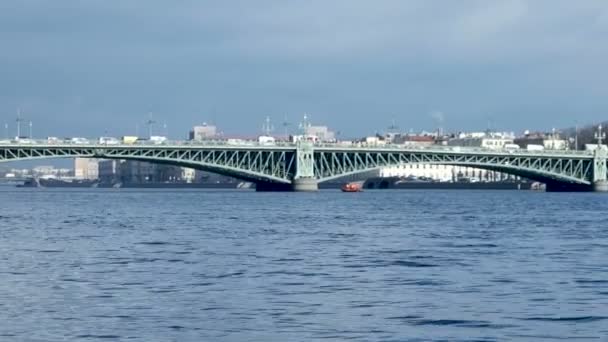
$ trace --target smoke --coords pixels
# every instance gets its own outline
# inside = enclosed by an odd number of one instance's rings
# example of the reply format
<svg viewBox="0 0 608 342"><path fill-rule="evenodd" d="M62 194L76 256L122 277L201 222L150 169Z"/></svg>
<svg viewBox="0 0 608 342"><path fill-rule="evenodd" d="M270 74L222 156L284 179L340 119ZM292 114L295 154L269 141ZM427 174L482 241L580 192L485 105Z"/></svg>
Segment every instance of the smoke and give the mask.
<svg viewBox="0 0 608 342"><path fill-rule="evenodd" d="M443 126L445 122L445 116L443 112L438 110L435 110L430 113L430 117L431 117L434 123L434 125L442 134L443 128Z"/></svg>

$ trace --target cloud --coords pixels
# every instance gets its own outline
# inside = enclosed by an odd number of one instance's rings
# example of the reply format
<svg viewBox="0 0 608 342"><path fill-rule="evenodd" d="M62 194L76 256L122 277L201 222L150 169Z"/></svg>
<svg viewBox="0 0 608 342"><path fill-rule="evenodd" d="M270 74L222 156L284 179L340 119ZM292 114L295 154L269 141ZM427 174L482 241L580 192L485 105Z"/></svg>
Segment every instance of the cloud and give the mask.
<svg viewBox="0 0 608 342"><path fill-rule="evenodd" d="M144 120L150 110L169 120L174 132L185 131L191 124L211 120L214 115L225 131L244 132L257 129L267 114L280 120L287 112L294 122L306 110L313 118L355 135L367 132L368 128L381 129L396 116L402 128L430 128L429 112L439 108L449 114L451 129L484 128L489 115L510 130L528 127L569 126L579 114L578 122L596 120L608 111L606 65L608 46L602 42L608 33L608 9L603 0L573 1L559 0L449 1L427 0L369 2L361 0L259 1L182 1L170 5L158 0L111 2L99 0L50 2L39 0L10 0L0 2L0 110L3 120L10 120L17 106L28 107L31 114L51 135L87 129L94 135L109 127L116 132Z"/></svg>

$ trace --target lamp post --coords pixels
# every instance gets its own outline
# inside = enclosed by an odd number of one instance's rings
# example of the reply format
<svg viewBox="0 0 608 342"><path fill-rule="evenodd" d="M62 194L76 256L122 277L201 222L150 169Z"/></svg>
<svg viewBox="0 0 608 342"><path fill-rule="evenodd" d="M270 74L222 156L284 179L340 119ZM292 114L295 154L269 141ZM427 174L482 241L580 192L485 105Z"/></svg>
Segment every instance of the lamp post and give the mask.
<svg viewBox="0 0 608 342"><path fill-rule="evenodd" d="M603 130L602 124L600 124L596 133L595 134L595 139L597 140L598 148L599 149L601 148L603 139L606 139L606 134Z"/></svg>
<svg viewBox="0 0 608 342"><path fill-rule="evenodd" d="M17 125L17 139L20 139L21 135L21 124L22 120L21 117L21 113L20 109L18 109L18 113L16 121Z"/></svg>

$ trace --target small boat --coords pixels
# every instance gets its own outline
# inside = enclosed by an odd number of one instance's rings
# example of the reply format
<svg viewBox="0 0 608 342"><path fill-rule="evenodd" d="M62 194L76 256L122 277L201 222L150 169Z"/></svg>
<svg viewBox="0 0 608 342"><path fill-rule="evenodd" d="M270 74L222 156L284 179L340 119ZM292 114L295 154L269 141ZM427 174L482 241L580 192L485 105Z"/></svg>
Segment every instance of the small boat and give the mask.
<svg viewBox="0 0 608 342"><path fill-rule="evenodd" d="M353 182L345 184L341 188L342 192L361 192L363 183L361 182Z"/></svg>

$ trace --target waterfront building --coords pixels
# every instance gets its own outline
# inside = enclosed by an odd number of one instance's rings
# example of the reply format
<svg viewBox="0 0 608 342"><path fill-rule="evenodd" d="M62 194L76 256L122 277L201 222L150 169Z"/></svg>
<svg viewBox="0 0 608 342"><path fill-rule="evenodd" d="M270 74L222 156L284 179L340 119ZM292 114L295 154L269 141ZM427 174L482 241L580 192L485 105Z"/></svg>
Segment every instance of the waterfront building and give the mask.
<svg viewBox="0 0 608 342"><path fill-rule="evenodd" d="M98 171L98 162L96 159L88 158L74 158L74 177L77 179L89 180L93 180L98 179L99 172Z"/></svg>
<svg viewBox="0 0 608 342"><path fill-rule="evenodd" d="M197 171L190 168L129 160L101 160L99 163L99 180L105 184L128 183L133 183L137 184L150 183L185 182L192 183L197 180ZM217 176L218 178L223 176Z"/></svg>
<svg viewBox="0 0 608 342"><path fill-rule="evenodd" d="M382 168L379 171L379 177L395 177L417 179L426 179L435 181L446 182L468 181L473 182L482 182L499 181L509 179L515 179L516 177L498 172L468 167L436 164L420 163L413 163L411 164L405 164Z"/></svg>
<svg viewBox="0 0 608 342"><path fill-rule="evenodd" d="M62 178L71 176L72 170L64 168L55 168L54 166L46 165L37 166L32 169L32 174L37 177L49 177L54 178L52 177Z"/></svg>
<svg viewBox="0 0 608 342"><path fill-rule="evenodd" d="M111 184L117 182L119 178L119 174L120 160L100 160L98 163L98 175L99 179L102 183L106 183Z"/></svg>
<svg viewBox="0 0 608 342"><path fill-rule="evenodd" d="M191 168L182 167L181 170L181 180L188 183L192 183L195 181L196 177L196 170Z"/></svg>

